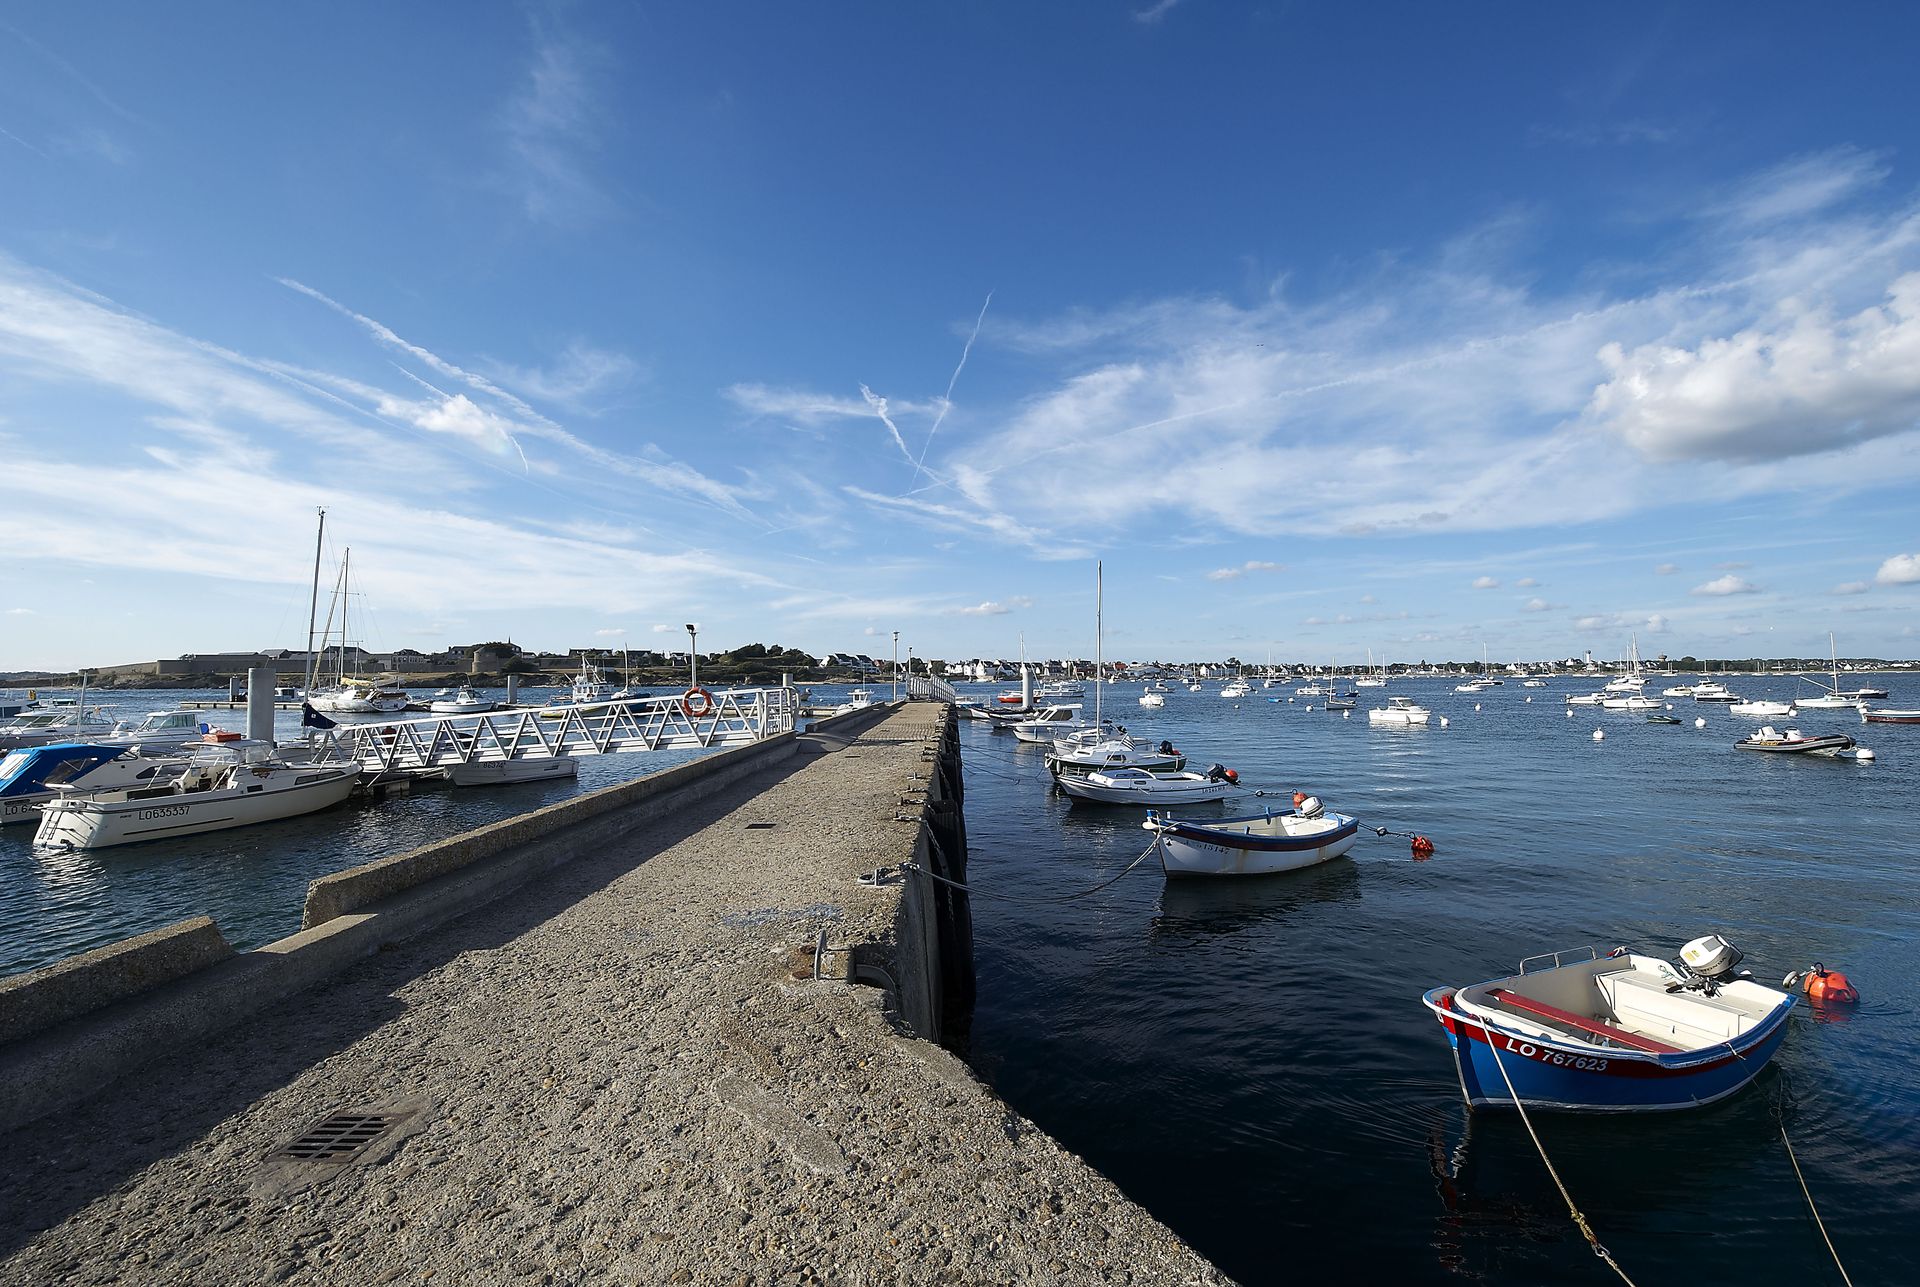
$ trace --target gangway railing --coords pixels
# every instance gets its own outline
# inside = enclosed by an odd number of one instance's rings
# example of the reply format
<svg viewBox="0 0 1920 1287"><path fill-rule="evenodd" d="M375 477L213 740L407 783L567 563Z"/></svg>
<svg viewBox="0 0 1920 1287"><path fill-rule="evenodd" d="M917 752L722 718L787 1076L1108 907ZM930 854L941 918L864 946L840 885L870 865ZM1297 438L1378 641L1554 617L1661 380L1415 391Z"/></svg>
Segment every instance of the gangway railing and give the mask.
<svg viewBox="0 0 1920 1287"><path fill-rule="evenodd" d="M933 700L949 702L956 702L960 699L957 691L948 683L939 677L919 674L912 674L907 677L907 695L909 700Z"/></svg>
<svg viewBox="0 0 1920 1287"><path fill-rule="evenodd" d="M330 758L351 759L376 772L418 772L463 764L645 751L698 749L752 743L794 729L797 706L793 689L766 688L680 694L376 723L343 724L311 734L315 751Z"/></svg>

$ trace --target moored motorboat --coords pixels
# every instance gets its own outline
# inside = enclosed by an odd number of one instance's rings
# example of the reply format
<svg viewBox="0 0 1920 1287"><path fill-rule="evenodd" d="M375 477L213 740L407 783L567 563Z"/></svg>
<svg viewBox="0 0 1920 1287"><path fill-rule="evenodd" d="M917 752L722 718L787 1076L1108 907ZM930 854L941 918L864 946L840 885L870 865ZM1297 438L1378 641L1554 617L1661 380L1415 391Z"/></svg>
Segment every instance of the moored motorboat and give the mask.
<svg viewBox="0 0 1920 1287"><path fill-rule="evenodd" d="M1605 957L1590 948L1529 958L1516 974L1464 987L1434 987L1421 998L1443 1026L1454 1055L1462 1091L1470 1106L1618 1112L1679 1110L1716 1101L1746 1086L1768 1062L1784 1037L1794 997L1733 973L1741 954L1715 934L1686 944L1680 965L1618 949Z"/></svg>
<svg viewBox="0 0 1920 1287"><path fill-rule="evenodd" d="M1629 695L1605 697L1600 704L1604 709L1637 711L1656 710L1660 709L1661 703L1656 699L1634 693Z"/></svg>
<svg viewBox="0 0 1920 1287"><path fill-rule="evenodd" d="M541 758L474 761L448 766L446 776L451 785L467 787L506 785L537 781L559 780L577 777L579 760L570 756L552 756Z"/></svg>
<svg viewBox="0 0 1920 1287"><path fill-rule="evenodd" d="M1430 722L1431 712L1415 703L1411 697L1404 695L1395 695L1389 698L1389 706L1382 708L1373 708L1368 711L1369 722L1373 724L1400 726L1426 725Z"/></svg>
<svg viewBox="0 0 1920 1287"><path fill-rule="evenodd" d="M1178 772L1186 767L1185 757L1165 739L1156 748L1148 739L1130 736L1116 726L1109 732L1091 728L1055 742L1046 760L1048 770L1055 779L1131 767L1154 772Z"/></svg>
<svg viewBox="0 0 1920 1287"><path fill-rule="evenodd" d="M1294 809L1272 809L1260 814L1204 821L1182 820L1151 813L1142 825L1155 836L1154 849L1168 877L1264 875L1293 870L1328 861L1345 854L1357 839L1358 819L1324 810L1317 799L1298 795Z"/></svg>
<svg viewBox="0 0 1920 1287"><path fill-rule="evenodd" d="M1090 726L1081 719L1082 706L1077 703L1047 706L1037 713L1007 725L1020 741L1036 744L1047 745Z"/></svg>
<svg viewBox="0 0 1920 1287"><path fill-rule="evenodd" d="M151 783L156 777L168 782L186 767L186 756L143 756L131 745L94 742L64 742L11 750L0 757L0 825L40 821L42 804L61 797L63 791L95 791L130 787Z"/></svg>
<svg viewBox="0 0 1920 1287"><path fill-rule="evenodd" d="M1763 718L1788 717L1794 714L1795 710L1793 704L1767 700L1757 700L1746 702L1733 702L1726 707L1730 715Z"/></svg>
<svg viewBox="0 0 1920 1287"><path fill-rule="evenodd" d="M1185 771L1153 773L1144 769L1124 767L1090 773L1084 777L1068 775L1059 778L1056 784L1073 800L1105 804L1156 807L1220 801L1239 790L1237 773L1215 764L1205 774Z"/></svg>
<svg viewBox="0 0 1920 1287"><path fill-rule="evenodd" d="M463 686L446 697L437 697L430 702L430 713L449 715L480 714L493 710L496 704L493 700L483 697L469 686Z"/></svg>
<svg viewBox="0 0 1920 1287"><path fill-rule="evenodd" d="M1166 701L1165 696L1163 692L1149 690L1143 693L1138 700L1140 705L1145 708L1156 709L1165 707Z"/></svg>
<svg viewBox="0 0 1920 1287"><path fill-rule="evenodd" d="M87 740L111 734L116 722L104 715L100 708L74 704L54 704L46 707L27 709L0 726L0 750L42 745L66 741Z"/></svg>
<svg viewBox="0 0 1920 1287"><path fill-rule="evenodd" d="M1920 709L1868 708L1862 710L1862 721L1866 723L1911 724L1920 724Z"/></svg>
<svg viewBox="0 0 1920 1287"><path fill-rule="evenodd" d="M1672 716L1664 714L1653 714L1645 717L1645 722L1653 724L1672 725L1681 724L1681 720Z"/></svg>
<svg viewBox="0 0 1920 1287"><path fill-rule="evenodd" d="M1742 701L1739 695L1733 692L1724 685L1715 680L1705 680L1693 685L1693 699L1697 702L1712 702L1735 703Z"/></svg>
<svg viewBox="0 0 1920 1287"><path fill-rule="evenodd" d="M199 747L177 778L166 784L65 797L45 804L34 844L45 847L87 849L209 832L301 815L340 803L352 790L362 772L358 764L310 762L292 763L275 757L273 744L228 736Z"/></svg>
<svg viewBox="0 0 1920 1287"><path fill-rule="evenodd" d="M1832 755L1855 747L1854 738L1841 734L1805 734L1793 727L1780 732L1768 725L1733 744L1736 749L1772 753Z"/></svg>

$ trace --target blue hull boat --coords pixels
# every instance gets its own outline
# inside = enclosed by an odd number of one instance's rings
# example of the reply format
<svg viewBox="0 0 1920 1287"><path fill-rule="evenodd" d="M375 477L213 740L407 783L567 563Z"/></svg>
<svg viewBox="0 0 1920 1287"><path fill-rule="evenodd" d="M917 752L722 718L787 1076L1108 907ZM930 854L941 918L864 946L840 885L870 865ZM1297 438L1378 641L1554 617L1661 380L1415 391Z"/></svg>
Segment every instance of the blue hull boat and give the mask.
<svg viewBox="0 0 1920 1287"><path fill-rule="evenodd" d="M1517 1100L1529 1109L1617 1112L1668 1111L1711 1103L1736 1092L1757 1077L1783 1041L1794 997L1723 970L1709 974L1620 950L1606 957L1585 948L1586 958L1565 960L1566 953L1529 959L1518 974L1460 988L1437 987L1425 993L1422 1000L1442 1024L1453 1052L1463 1094L1471 1107L1508 1107ZM1527 969L1534 961L1552 961L1544 968Z"/></svg>

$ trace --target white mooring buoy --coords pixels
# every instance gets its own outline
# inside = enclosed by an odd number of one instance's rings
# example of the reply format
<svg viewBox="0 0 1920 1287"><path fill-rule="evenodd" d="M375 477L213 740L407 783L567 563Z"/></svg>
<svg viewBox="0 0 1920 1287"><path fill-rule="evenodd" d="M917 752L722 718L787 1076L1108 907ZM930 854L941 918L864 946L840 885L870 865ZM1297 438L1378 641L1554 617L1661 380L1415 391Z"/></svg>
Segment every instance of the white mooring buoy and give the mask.
<svg viewBox="0 0 1920 1287"><path fill-rule="evenodd" d="M1605 734L1603 730L1597 728L1593 731L1592 740L1598 742L1604 740Z"/></svg>
<svg viewBox="0 0 1920 1287"><path fill-rule="evenodd" d="M1698 729L1705 729L1707 721L1702 717L1697 717L1693 725Z"/></svg>

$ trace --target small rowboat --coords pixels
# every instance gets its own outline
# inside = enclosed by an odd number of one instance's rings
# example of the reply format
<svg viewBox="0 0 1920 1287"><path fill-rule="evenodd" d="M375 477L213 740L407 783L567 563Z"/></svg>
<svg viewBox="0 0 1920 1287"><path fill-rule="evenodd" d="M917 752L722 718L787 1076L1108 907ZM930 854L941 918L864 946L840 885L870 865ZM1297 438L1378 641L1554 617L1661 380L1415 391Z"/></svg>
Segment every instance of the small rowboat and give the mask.
<svg viewBox="0 0 1920 1287"><path fill-rule="evenodd" d="M1293 809L1278 809L1255 815L1212 820L1202 823L1149 814L1142 826L1155 835L1155 849L1167 877L1260 875L1289 871L1321 863L1344 855L1355 843L1359 824L1352 816L1324 812L1317 799L1301 796Z"/></svg>
<svg viewBox="0 0 1920 1287"><path fill-rule="evenodd" d="M1862 710L1862 722L1875 723L1920 724L1920 709L1905 709L1882 708Z"/></svg>
<svg viewBox="0 0 1920 1287"><path fill-rule="evenodd" d="M1074 800L1107 804L1158 807L1174 804L1217 802L1238 790L1237 774L1216 764L1205 774L1184 771L1152 773L1143 769L1126 767L1089 774L1083 777L1064 775L1057 779L1057 785Z"/></svg>
<svg viewBox="0 0 1920 1287"><path fill-rule="evenodd" d="M1528 1108L1619 1112L1680 1110L1716 1101L1745 1087L1769 1061L1784 1037L1794 997L1733 973L1741 954L1712 934L1686 945L1681 966L1618 949L1603 958L1592 948L1528 958L1517 974L1465 987L1430 989L1421 999L1443 1026L1453 1052L1463 1093L1470 1107L1506 1107L1518 1102Z"/></svg>

